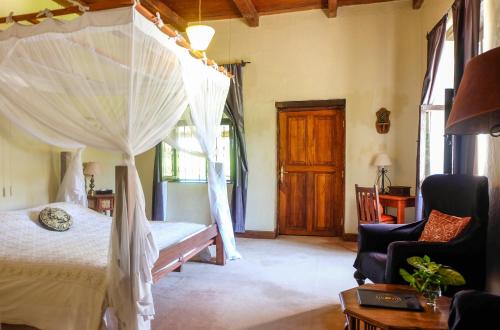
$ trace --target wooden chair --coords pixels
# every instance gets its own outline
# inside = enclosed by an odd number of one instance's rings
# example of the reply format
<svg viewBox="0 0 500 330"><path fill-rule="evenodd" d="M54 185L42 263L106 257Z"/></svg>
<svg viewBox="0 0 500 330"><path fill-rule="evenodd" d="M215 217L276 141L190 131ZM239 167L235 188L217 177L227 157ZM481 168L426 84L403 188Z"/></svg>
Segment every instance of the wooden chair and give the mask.
<svg viewBox="0 0 500 330"><path fill-rule="evenodd" d="M381 223L385 224L390 223L396 223L396 218L392 216L383 213L383 209L379 202L379 195L376 186L370 187L359 187L356 183L355 187L356 195L356 200L358 219L358 224L372 224Z"/></svg>

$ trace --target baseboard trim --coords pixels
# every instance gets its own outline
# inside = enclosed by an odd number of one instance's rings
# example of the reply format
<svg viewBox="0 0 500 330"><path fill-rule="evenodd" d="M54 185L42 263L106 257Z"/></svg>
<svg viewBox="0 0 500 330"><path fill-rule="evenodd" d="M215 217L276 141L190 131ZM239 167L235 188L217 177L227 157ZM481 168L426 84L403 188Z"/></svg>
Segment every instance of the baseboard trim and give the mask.
<svg viewBox="0 0 500 330"><path fill-rule="evenodd" d="M357 242L358 236L358 234L350 233L345 233L342 235L342 239L345 241L353 242Z"/></svg>
<svg viewBox="0 0 500 330"><path fill-rule="evenodd" d="M243 233L235 233L236 238L237 237L243 238L264 239L274 239L278 236L276 231L258 231L248 230Z"/></svg>

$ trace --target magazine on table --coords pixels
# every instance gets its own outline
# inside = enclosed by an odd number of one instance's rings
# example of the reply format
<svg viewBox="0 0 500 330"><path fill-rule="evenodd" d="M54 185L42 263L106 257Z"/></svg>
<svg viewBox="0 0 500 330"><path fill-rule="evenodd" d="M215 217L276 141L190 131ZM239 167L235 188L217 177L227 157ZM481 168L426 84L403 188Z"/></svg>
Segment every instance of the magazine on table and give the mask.
<svg viewBox="0 0 500 330"><path fill-rule="evenodd" d="M420 303L419 299L416 293L407 292L387 291L382 291L357 288L358 301L361 306L367 306L387 308L398 309L410 310L415 311L422 311L424 310Z"/></svg>

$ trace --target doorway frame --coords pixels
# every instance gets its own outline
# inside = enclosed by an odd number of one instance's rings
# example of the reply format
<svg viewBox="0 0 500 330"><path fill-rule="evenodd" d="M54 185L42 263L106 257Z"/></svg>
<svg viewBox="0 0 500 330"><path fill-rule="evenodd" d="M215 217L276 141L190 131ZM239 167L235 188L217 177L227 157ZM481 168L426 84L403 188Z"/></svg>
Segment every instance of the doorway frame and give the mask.
<svg viewBox="0 0 500 330"><path fill-rule="evenodd" d="M327 110L340 110L344 112L343 129L343 158L341 187L342 195L341 212L342 216L340 221L341 233L337 236L333 236L343 238L345 234L345 211L346 193L345 189L346 173L346 152L347 148L346 143L347 128L346 121L346 99L327 99L325 100L315 100L293 101L281 101L275 102L276 114L276 169L275 171L276 179L279 172L279 159L280 151L279 138L280 134L279 125L279 113L283 112L302 111ZM275 228L276 236L280 235L279 220L279 182L276 180L275 190L276 194L275 221Z"/></svg>

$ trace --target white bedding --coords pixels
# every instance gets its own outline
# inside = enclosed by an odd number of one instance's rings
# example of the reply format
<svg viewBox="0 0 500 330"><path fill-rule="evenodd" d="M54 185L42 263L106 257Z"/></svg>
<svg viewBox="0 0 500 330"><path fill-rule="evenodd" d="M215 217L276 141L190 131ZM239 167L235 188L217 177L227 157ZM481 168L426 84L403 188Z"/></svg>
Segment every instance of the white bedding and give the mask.
<svg viewBox="0 0 500 330"><path fill-rule="evenodd" d="M73 226L66 232L57 232L44 229L38 222L38 212L48 205L20 211L0 212L0 323L24 324L43 329L69 330L74 329L99 329L105 304L106 290L106 270L111 219L91 210L71 204L57 203L49 206L65 209L73 218ZM205 225L189 223L161 222L150 222L154 238L160 250L178 242L188 236L204 229Z"/></svg>

